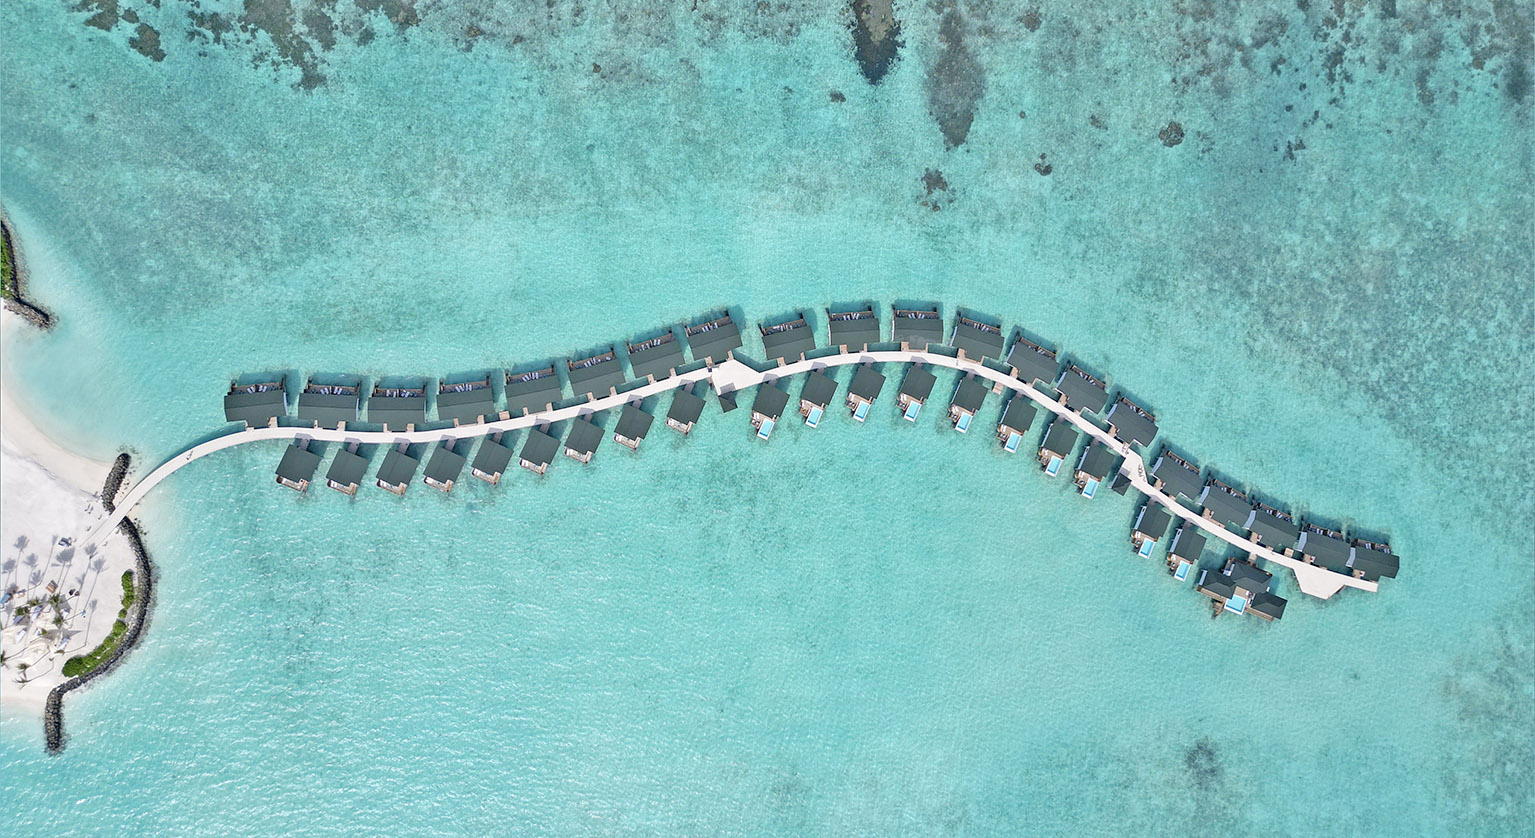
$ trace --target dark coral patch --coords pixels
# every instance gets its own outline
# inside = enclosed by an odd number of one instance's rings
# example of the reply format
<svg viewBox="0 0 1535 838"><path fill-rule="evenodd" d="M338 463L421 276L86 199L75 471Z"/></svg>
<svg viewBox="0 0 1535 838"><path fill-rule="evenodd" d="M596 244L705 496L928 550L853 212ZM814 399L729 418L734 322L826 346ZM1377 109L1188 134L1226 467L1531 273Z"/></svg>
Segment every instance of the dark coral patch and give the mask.
<svg viewBox="0 0 1535 838"><path fill-rule="evenodd" d="M855 55L863 75L872 84L878 84L887 73L897 58L903 43L899 38L902 23L894 16L893 0L852 0L853 23L851 27L854 39Z"/></svg>
<svg viewBox="0 0 1535 838"><path fill-rule="evenodd" d="M956 148L966 141L974 119L975 109L985 90L985 79L981 66L971 53L965 41L965 20L951 3L944 12L939 27L939 58L927 76L927 89L930 112L943 134L947 148Z"/></svg>

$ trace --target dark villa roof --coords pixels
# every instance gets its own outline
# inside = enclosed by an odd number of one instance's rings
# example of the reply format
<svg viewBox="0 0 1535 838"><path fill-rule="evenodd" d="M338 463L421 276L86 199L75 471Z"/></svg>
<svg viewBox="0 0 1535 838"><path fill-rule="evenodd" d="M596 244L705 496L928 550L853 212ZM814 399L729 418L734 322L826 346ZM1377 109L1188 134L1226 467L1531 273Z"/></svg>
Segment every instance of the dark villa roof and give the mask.
<svg viewBox="0 0 1535 838"><path fill-rule="evenodd" d="M804 317L801 316L795 320L774 326L760 326L766 357L770 359L779 359L786 362L798 361L803 354L812 351L815 347L813 330Z"/></svg>
<svg viewBox="0 0 1535 838"><path fill-rule="evenodd" d="M1350 548L1344 541L1332 537L1307 530L1301 534L1302 543L1299 547L1301 554L1313 557L1318 565L1337 572L1347 573L1350 554Z"/></svg>
<svg viewBox="0 0 1535 838"><path fill-rule="evenodd" d="M560 449L559 443L555 438L540 430L531 429L525 441L519 458L528 461L536 465L546 466L551 463Z"/></svg>
<svg viewBox="0 0 1535 838"><path fill-rule="evenodd" d="M1078 469L1093 478L1103 480L1113 469L1117 455L1114 451L1095 439L1086 449Z"/></svg>
<svg viewBox="0 0 1535 838"><path fill-rule="evenodd" d="M400 485L407 484L414 475L419 465L419 461L414 457L397 449L390 449L386 455L378 473L378 479L388 485Z"/></svg>
<svg viewBox="0 0 1535 838"><path fill-rule="evenodd" d="M367 408L368 421L377 424L386 424L399 428L409 425L420 425L426 423L427 401L425 395L392 396L380 395L380 390L390 388L375 388L375 392L368 401Z"/></svg>
<svg viewBox="0 0 1535 838"><path fill-rule="evenodd" d="M1174 544L1171 551L1175 556L1197 562L1201 555L1206 544L1206 538L1197 528L1190 524L1186 524L1179 529L1174 538Z"/></svg>
<svg viewBox="0 0 1535 838"><path fill-rule="evenodd" d="M231 391L224 398L224 409L227 422L244 422L254 427L263 427L268 425L270 419L283 417L287 415L285 392L280 386L274 389L264 390L252 393Z"/></svg>
<svg viewBox="0 0 1535 838"><path fill-rule="evenodd" d="M1229 560L1224 573L1229 574L1232 584L1255 594L1267 591L1272 578L1271 574L1243 561Z"/></svg>
<svg viewBox="0 0 1535 838"><path fill-rule="evenodd" d="M1076 445L1081 433L1069 422L1062 420L1057 420L1051 424L1042 444L1042 449L1065 459Z"/></svg>
<svg viewBox="0 0 1535 838"><path fill-rule="evenodd" d="M353 452L342 449L337 451L326 476L327 480L345 486L356 484L360 483L366 471L368 463L367 459Z"/></svg>
<svg viewBox="0 0 1535 838"><path fill-rule="evenodd" d="M893 310L892 325L892 338L893 342L910 344L918 350L926 350L929 344L940 344L943 338L943 325L937 309L928 310Z"/></svg>
<svg viewBox="0 0 1535 838"><path fill-rule="evenodd" d="M956 317L951 337L951 345L956 349L963 351L966 357L978 360L990 357L996 358L1001 356L1004 343L1004 338L1000 328L993 324L973 319L961 314Z"/></svg>
<svg viewBox="0 0 1535 838"><path fill-rule="evenodd" d="M970 377L960 382L956 389L951 404L973 414L979 410L989 389L981 379Z"/></svg>
<svg viewBox="0 0 1535 838"><path fill-rule="evenodd" d="M1293 522L1283 520L1261 509L1256 509L1253 514L1249 528L1252 534L1264 544L1277 550L1294 547L1299 535L1299 526Z"/></svg>
<svg viewBox="0 0 1535 838"><path fill-rule="evenodd" d="M1007 363L1014 369L1014 377L1026 384L1043 383L1048 389L1058 377L1060 363L1055 354L1023 338L1016 338L1007 358Z"/></svg>
<svg viewBox="0 0 1535 838"><path fill-rule="evenodd" d="M855 396L866 401L873 402L881 392L885 381L885 376L869 365L862 365L856 371L849 387L849 396Z"/></svg>
<svg viewBox="0 0 1535 838"><path fill-rule="evenodd" d="M1094 379L1090 379L1074 365L1063 372L1056 386L1057 390L1064 396L1066 405L1074 410L1084 410L1096 413L1102 410L1107 401L1107 397L1104 385Z"/></svg>
<svg viewBox="0 0 1535 838"><path fill-rule="evenodd" d="M349 394L335 393L314 393L307 390L298 395L297 411L299 420L307 425L318 423L321 427L336 428L341 422L355 422L358 416L359 398L355 391Z"/></svg>
<svg viewBox="0 0 1535 838"><path fill-rule="evenodd" d="M1134 527L1135 531L1159 540L1164 537L1171 522L1171 515L1157 503L1148 501L1138 516L1138 520Z"/></svg>
<svg viewBox="0 0 1535 838"><path fill-rule="evenodd" d="M609 394L610 389L615 389L624 384L626 380L621 363L610 345L606 350L585 358L571 360L567 362L567 373L573 394L577 396L590 395L600 398Z"/></svg>
<svg viewBox="0 0 1535 838"><path fill-rule="evenodd" d="M505 389L508 410L511 416L516 417L545 410L551 405L563 401L562 388L555 368L551 366L544 369L507 374Z"/></svg>
<svg viewBox="0 0 1535 838"><path fill-rule="evenodd" d="M630 366L635 377L641 379L651 376L658 380L668 377L674 369L686 363L681 344L677 339L675 333L669 330L659 336L636 343L627 344Z"/></svg>
<svg viewBox="0 0 1535 838"><path fill-rule="evenodd" d="M1199 502L1204 510L1210 512L1213 519L1239 534L1246 528L1247 521L1252 511L1252 505L1247 501L1229 494L1219 486L1212 483L1207 485Z"/></svg>
<svg viewBox="0 0 1535 838"><path fill-rule="evenodd" d="M1248 604L1248 609L1275 619L1281 618L1288 601L1270 592L1264 592L1256 595Z"/></svg>
<svg viewBox="0 0 1535 838"><path fill-rule="evenodd" d="M313 451L301 448L295 444L287 447L276 469L276 475L285 479L296 482L312 480L314 475L317 470L320 459L319 455Z"/></svg>
<svg viewBox="0 0 1535 838"><path fill-rule="evenodd" d="M913 365L906 375L898 394L906 396L919 401L925 401L929 396L936 382L936 376L925 367L918 365Z"/></svg>
<svg viewBox="0 0 1535 838"><path fill-rule="evenodd" d="M832 378L817 370L810 373L802 389L801 400L824 409L829 405L836 391L837 382Z"/></svg>
<svg viewBox="0 0 1535 838"><path fill-rule="evenodd" d="M512 451L504 445L485 436L481 443L472 464L473 469L483 474L496 475L503 474L511 459Z"/></svg>
<svg viewBox="0 0 1535 838"><path fill-rule="evenodd" d="M1037 407L1024 396L1015 396L1007 405L1000 424L1020 434L1025 434L1030 428L1037 414Z"/></svg>
<svg viewBox="0 0 1535 838"><path fill-rule="evenodd" d="M1353 569L1360 572L1363 578L1369 581L1377 581L1382 577L1396 578L1399 568L1399 558L1393 554L1357 545L1354 549L1354 555L1350 565Z"/></svg>
<svg viewBox="0 0 1535 838"><path fill-rule="evenodd" d="M445 484L457 480L466 462L466 458L455 451L448 445L439 445L434 450L428 461L425 471L424 476L440 483Z"/></svg>
<svg viewBox="0 0 1535 838"><path fill-rule="evenodd" d="M1124 442L1148 446L1158 433L1155 418L1140 410L1136 406L1121 398L1112 406L1106 418L1115 437Z"/></svg>
<svg viewBox="0 0 1535 838"><path fill-rule="evenodd" d="M1230 578L1214 569L1206 569L1201 571L1200 577L1196 586L1197 590L1217 596L1222 599L1228 599L1235 594L1235 587Z"/></svg>
<svg viewBox="0 0 1535 838"><path fill-rule="evenodd" d="M696 423L700 417L705 404L703 399L685 389L678 389L675 394L666 418L686 425Z"/></svg>
<svg viewBox="0 0 1535 838"><path fill-rule="evenodd" d="M621 412L615 431L617 435L630 439L637 440L643 439L647 434L653 420L652 415L633 404L626 404Z"/></svg>
<svg viewBox="0 0 1535 838"><path fill-rule="evenodd" d="M1163 490L1175 499L1179 494L1191 500L1196 499L1202 490L1198 471L1189 469L1174 455L1164 453L1155 464L1152 475L1163 483Z"/></svg>
<svg viewBox="0 0 1535 838"><path fill-rule="evenodd" d="M586 455L593 453L604 435L603 429L584 418L578 418L573 421L565 442L566 448L573 450L579 454Z"/></svg>
<svg viewBox="0 0 1535 838"><path fill-rule="evenodd" d="M437 400L438 416L441 421L451 421L456 420L462 423L474 423L479 416L492 417L496 415L493 390L487 385L461 391L446 391L442 389L461 385L444 384L440 386Z"/></svg>
<svg viewBox="0 0 1535 838"><path fill-rule="evenodd" d="M788 394L774 384L764 383L758 386L752 409L754 413L763 415L771 419L777 420L782 415L789 398Z"/></svg>
<svg viewBox="0 0 1535 838"><path fill-rule="evenodd" d="M739 330L728 313L719 318L690 327L685 330L685 335L695 361L707 359L717 363L725 360L730 352L741 347L742 343Z"/></svg>
<svg viewBox="0 0 1535 838"><path fill-rule="evenodd" d="M869 344L880 343L880 331L878 317L872 306L862 310L840 311L827 310L830 339L829 346L845 346L850 351L865 351Z"/></svg>

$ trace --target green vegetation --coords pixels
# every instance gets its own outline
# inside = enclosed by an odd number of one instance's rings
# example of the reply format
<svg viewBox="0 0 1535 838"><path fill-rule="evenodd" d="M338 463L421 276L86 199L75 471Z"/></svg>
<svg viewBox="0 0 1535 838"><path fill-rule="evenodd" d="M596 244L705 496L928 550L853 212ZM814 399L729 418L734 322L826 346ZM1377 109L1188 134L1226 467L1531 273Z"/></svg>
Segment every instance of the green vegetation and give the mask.
<svg viewBox="0 0 1535 838"><path fill-rule="evenodd" d="M15 274L8 230L0 238L0 296L6 299L13 298L13 279Z"/></svg>
<svg viewBox="0 0 1535 838"><path fill-rule="evenodd" d="M61 671L66 677L73 678L93 671L111 657L128 629L126 621L128 608L132 606L136 600L136 589L134 585L134 575L132 571L125 571L122 577L122 607L110 633L96 648L86 655L72 657L65 661Z"/></svg>

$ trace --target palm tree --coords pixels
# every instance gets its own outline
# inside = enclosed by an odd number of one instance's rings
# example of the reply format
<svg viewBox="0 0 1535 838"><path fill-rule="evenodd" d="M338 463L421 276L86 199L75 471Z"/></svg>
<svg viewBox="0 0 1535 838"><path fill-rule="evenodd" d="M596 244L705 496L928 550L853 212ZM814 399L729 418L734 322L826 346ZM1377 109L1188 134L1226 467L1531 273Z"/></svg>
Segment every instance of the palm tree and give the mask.
<svg viewBox="0 0 1535 838"><path fill-rule="evenodd" d="M17 665L20 675L17 683L26 683L27 679L26 672L29 667L28 663L23 662Z"/></svg>

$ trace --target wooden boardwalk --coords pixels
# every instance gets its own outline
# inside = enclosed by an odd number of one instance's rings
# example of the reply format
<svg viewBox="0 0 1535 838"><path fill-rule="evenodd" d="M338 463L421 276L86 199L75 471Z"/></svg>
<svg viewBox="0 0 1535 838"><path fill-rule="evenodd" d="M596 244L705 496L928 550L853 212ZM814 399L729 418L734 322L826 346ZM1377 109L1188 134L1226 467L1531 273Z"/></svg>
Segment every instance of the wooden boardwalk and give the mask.
<svg viewBox="0 0 1535 838"><path fill-rule="evenodd" d="M133 486L112 514L91 527L80 547L98 544L148 493L183 466L224 449L259 441L305 438L328 442L390 445L467 439L569 420L707 380L717 392L732 392L821 369L866 363L897 364L921 363L972 374L1010 392L1021 393L1125 458L1120 470L1135 488L1168 509L1175 516L1249 554L1292 570L1302 593L1326 599L1346 587L1376 592L1379 584L1315 566L1245 538L1177 502L1150 484L1142 456L1101 428L1030 385L978 362L933 352L892 350L848 352L805 360L759 372L743 362L732 359L609 396L566 407L480 424L409 432L338 430L298 427L264 427L239 430L194 446L168 460Z"/></svg>

